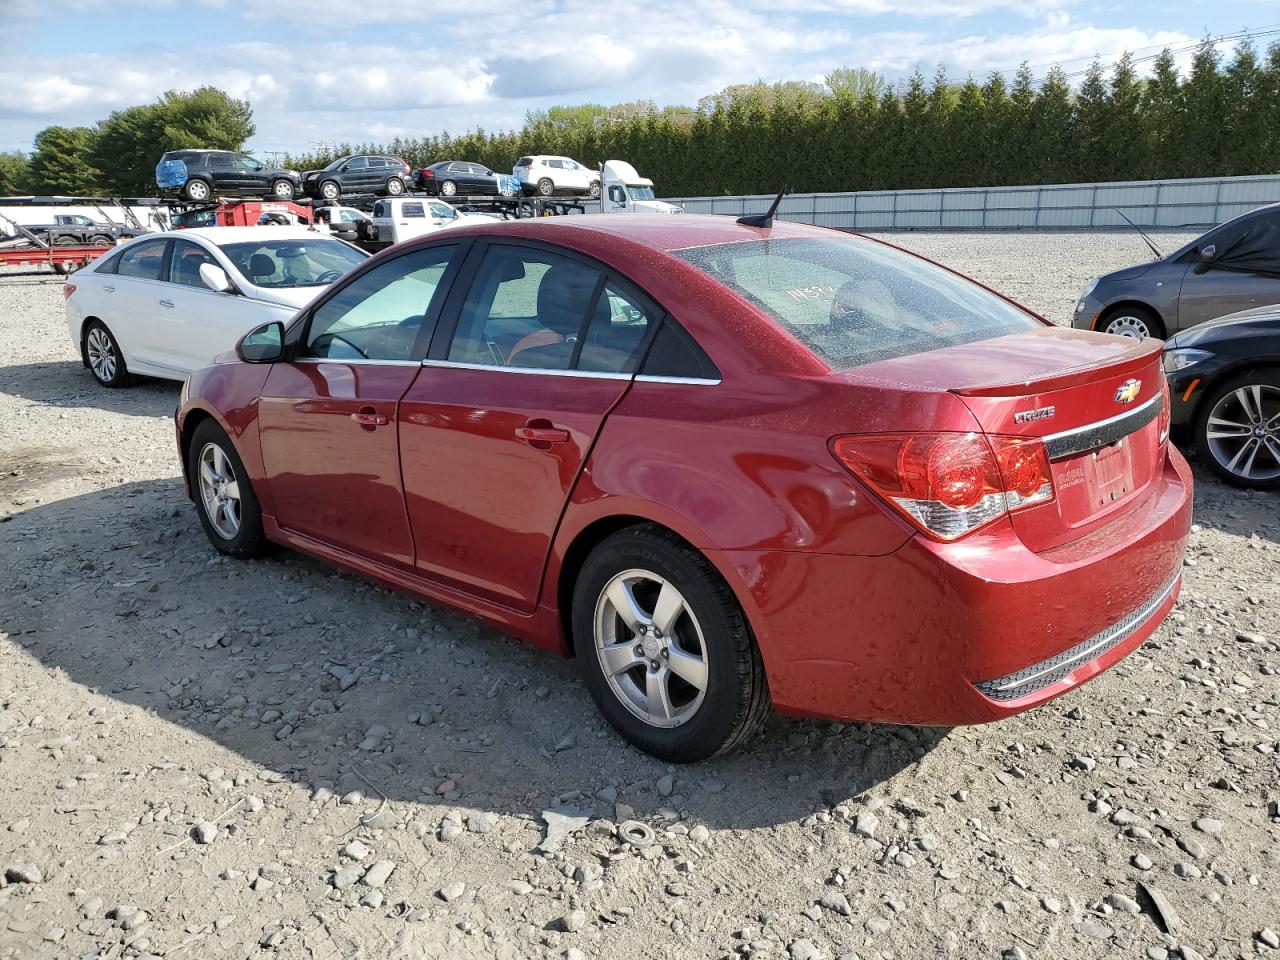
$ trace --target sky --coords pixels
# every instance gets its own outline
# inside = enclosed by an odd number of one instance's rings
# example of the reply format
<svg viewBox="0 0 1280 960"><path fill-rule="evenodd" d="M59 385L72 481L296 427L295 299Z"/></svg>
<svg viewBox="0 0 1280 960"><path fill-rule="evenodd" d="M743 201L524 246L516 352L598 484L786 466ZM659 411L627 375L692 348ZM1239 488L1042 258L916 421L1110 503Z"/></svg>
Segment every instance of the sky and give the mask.
<svg viewBox="0 0 1280 960"><path fill-rule="evenodd" d="M573 0L462 0L429 3L374 0L0 0L0 150L29 149L34 133L48 125L90 125L113 110L152 101L163 91L212 84L252 103L258 132L248 146L257 153L310 151L318 142L375 142L483 127L492 130L519 127L527 111L558 104L616 103L640 99L689 104L732 83L789 80L818 81L833 67L869 67L896 81L918 69L930 77L940 63L954 79L1013 71L1025 60L1039 78L1056 62L1072 73L1084 70L1096 54L1109 64L1125 49L1143 55L1217 36L1274 28L1258 45L1280 39L1280 6L1273 0L1187 0L1183 2L1035 0L653 0L637 5Z"/></svg>

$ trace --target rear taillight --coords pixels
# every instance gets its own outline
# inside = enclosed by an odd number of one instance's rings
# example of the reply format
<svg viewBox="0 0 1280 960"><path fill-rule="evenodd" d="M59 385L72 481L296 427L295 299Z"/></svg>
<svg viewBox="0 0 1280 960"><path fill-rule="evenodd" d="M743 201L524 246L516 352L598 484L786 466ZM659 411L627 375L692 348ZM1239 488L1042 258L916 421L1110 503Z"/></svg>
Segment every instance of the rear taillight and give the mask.
<svg viewBox="0 0 1280 960"><path fill-rule="evenodd" d="M1163 384L1161 406L1158 421L1158 443L1163 448L1169 438L1171 417L1171 393L1168 381L1166 379Z"/></svg>
<svg viewBox="0 0 1280 960"><path fill-rule="evenodd" d="M421 172L421 176L424 178L434 178L434 172L428 169L423 169Z"/></svg>
<svg viewBox="0 0 1280 960"><path fill-rule="evenodd" d="M1055 492L1047 453L1040 439L1005 436L985 436L975 433L915 433L853 436L836 438L832 448L838 460L924 533L943 542L958 539L998 519L1007 513L1052 500Z"/></svg>
<svg viewBox="0 0 1280 960"><path fill-rule="evenodd" d="M76 285L71 283L65 283L62 289L64 300L69 298L77 289Z"/></svg>

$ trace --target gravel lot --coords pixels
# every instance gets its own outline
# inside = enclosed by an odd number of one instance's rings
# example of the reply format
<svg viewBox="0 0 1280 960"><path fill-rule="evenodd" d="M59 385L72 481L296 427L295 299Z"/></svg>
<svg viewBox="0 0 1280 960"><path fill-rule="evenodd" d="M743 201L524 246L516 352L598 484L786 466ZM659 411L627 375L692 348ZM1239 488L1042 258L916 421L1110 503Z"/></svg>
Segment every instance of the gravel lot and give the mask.
<svg viewBox="0 0 1280 960"><path fill-rule="evenodd" d="M1231 490L1197 470L1196 518L1181 603L1157 636L1115 670L1044 709L992 726L943 730L774 720L746 750L700 767L669 768L626 747L599 719L571 666L469 622L287 552L253 564L224 561L209 548L178 483L170 419L179 385L153 382L116 392L98 389L67 343L58 278L0 275L0 739L0 957L288 958L813 958L1280 957L1280 645L1280 500ZM1143 258L1145 248L1134 234L898 234L897 241L974 275L1062 323L1087 277ZM620 841L616 823L636 819L657 831L648 847Z"/></svg>

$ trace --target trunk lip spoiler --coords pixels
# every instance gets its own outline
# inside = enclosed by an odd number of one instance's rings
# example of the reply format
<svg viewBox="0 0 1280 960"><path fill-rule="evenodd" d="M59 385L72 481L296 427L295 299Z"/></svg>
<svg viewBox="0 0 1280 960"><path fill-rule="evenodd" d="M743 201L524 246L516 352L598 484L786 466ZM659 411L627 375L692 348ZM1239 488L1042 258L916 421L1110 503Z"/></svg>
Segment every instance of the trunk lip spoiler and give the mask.
<svg viewBox="0 0 1280 960"><path fill-rule="evenodd" d="M1163 394L1157 393L1137 408L1091 423L1041 437L1050 460L1058 460L1116 442L1146 426L1158 417L1163 401Z"/></svg>

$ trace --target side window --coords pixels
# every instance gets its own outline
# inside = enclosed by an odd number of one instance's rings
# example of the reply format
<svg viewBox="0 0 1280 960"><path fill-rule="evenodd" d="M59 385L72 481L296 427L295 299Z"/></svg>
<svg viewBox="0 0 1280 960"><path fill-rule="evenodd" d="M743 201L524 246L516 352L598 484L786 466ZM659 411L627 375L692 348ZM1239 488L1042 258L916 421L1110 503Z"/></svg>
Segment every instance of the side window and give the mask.
<svg viewBox="0 0 1280 960"><path fill-rule="evenodd" d="M242 169L249 171L256 171L262 168L260 162L249 156L240 155L235 158L235 165Z"/></svg>
<svg viewBox="0 0 1280 960"><path fill-rule="evenodd" d="M216 260L205 249L190 241L184 240L175 240L170 259L168 282L209 290L199 275L200 266L205 263L217 265Z"/></svg>
<svg viewBox="0 0 1280 960"><path fill-rule="evenodd" d="M660 328L650 347L641 372L641 376L671 377L675 378L720 380L720 372L692 338L669 316Z"/></svg>
<svg viewBox="0 0 1280 960"><path fill-rule="evenodd" d="M622 204L626 204L626 195L622 186L616 185L611 185L608 189L608 194L611 201Z"/></svg>
<svg viewBox="0 0 1280 960"><path fill-rule="evenodd" d="M381 158L367 158L367 167L371 170L380 170L385 169L387 165L387 161Z"/></svg>
<svg viewBox="0 0 1280 960"><path fill-rule="evenodd" d="M430 213L433 218L446 220L455 218L457 215L456 211L448 205L437 201L429 201L428 205L430 209Z"/></svg>
<svg viewBox="0 0 1280 960"><path fill-rule="evenodd" d="M366 163L365 159L361 157L350 159L343 167L344 172L358 172L366 169Z"/></svg>
<svg viewBox="0 0 1280 960"><path fill-rule="evenodd" d="M597 302L584 337L576 369L593 372L630 373L634 372L641 358L641 349L648 333L658 318L657 314L620 290L611 281L605 285L602 295Z"/></svg>
<svg viewBox="0 0 1280 960"><path fill-rule="evenodd" d="M338 360L385 360L414 361L420 358L414 350L436 297L441 291L441 281L457 248L453 245L422 248L381 264L346 286L315 310L311 319L304 351L305 356Z"/></svg>
<svg viewBox="0 0 1280 960"><path fill-rule="evenodd" d="M385 218L389 216L388 207L389 205L387 200L377 200L374 205L372 216L376 218Z"/></svg>
<svg viewBox="0 0 1280 960"><path fill-rule="evenodd" d="M400 216L406 218L425 218L426 215L423 203L419 202L404 202L401 207Z"/></svg>
<svg viewBox="0 0 1280 960"><path fill-rule="evenodd" d="M159 280L167 241L152 241L135 246L131 245L124 250L118 259L115 271L119 276L153 280Z"/></svg>
<svg viewBox="0 0 1280 960"><path fill-rule="evenodd" d="M545 251L513 246L493 245L487 250L463 302L448 356L451 361L490 365L565 370L570 367L579 333L595 296L601 273L576 261Z"/></svg>

